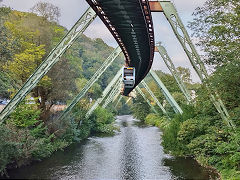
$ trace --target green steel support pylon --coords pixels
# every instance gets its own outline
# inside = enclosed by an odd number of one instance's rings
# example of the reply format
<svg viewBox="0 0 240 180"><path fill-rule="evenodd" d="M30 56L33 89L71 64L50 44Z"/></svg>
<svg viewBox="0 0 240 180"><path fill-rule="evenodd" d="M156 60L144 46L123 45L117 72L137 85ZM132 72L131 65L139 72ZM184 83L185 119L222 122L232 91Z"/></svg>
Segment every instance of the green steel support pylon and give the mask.
<svg viewBox="0 0 240 180"><path fill-rule="evenodd" d="M156 103L160 108L162 110L163 114L166 114L164 115L168 116L168 114L165 109L159 101L151 90L145 82L143 79L141 83L143 86L148 92Z"/></svg>
<svg viewBox="0 0 240 180"><path fill-rule="evenodd" d="M177 38L181 44L191 63L193 67L197 73L201 81L206 83L206 87L210 96L210 98L217 110L220 114L222 118L226 123L229 127L231 127L235 128L235 126L231 120L226 108L217 92L212 86L210 82L208 82L208 78L209 76L203 62L201 61L200 57L195 48L177 12L177 11L172 2L168 1L159 1L160 4L163 10L165 16L169 22Z"/></svg>
<svg viewBox="0 0 240 180"><path fill-rule="evenodd" d="M133 98L131 97L129 97L126 102L125 105Z"/></svg>
<svg viewBox="0 0 240 180"><path fill-rule="evenodd" d="M121 68L118 72L108 85L104 90L101 97L97 99L97 100L89 110L86 114L85 117L88 118L93 112L102 102L104 99L108 94L111 90L114 85L119 79L120 78L122 73L122 69Z"/></svg>
<svg viewBox="0 0 240 180"><path fill-rule="evenodd" d="M121 94L120 95L121 89L121 87L114 97L112 102L114 102Z"/></svg>
<svg viewBox="0 0 240 180"><path fill-rule="evenodd" d="M154 107L147 98L139 87L137 85L136 89L138 92L144 99L147 103L152 109L154 112L154 113L158 114L158 113Z"/></svg>
<svg viewBox="0 0 240 180"><path fill-rule="evenodd" d="M116 109L116 108L120 102L123 97L124 96L120 96L115 106L114 105L115 109Z"/></svg>
<svg viewBox="0 0 240 180"><path fill-rule="evenodd" d="M183 112L181 108L172 96L168 90L158 76L153 70L150 70L150 73L153 78L161 90L165 97L169 103L173 108L175 112L175 113L179 113L182 114Z"/></svg>
<svg viewBox="0 0 240 180"><path fill-rule="evenodd" d="M184 83L176 69L173 63L166 50L161 44L160 41L156 46L157 49L163 60L171 73L174 77L178 85L188 102L191 103L192 99L190 94Z"/></svg>
<svg viewBox="0 0 240 180"><path fill-rule="evenodd" d="M112 102L114 97L116 96L119 91L122 80L120 78L119 80L112 89L105 101L103 105L101 106L104 108L106 108L110 102Z"/></svg>
<svg viewBox="0 0 240 180"><path fill-rule="evenodd" d="M72 101L69 105L64 111L59 118L64 118L80 100L92 86L99 78L112 63L119 55L122 52L120 47L118 46L110 55L102 65L95 73L92 77L86 84L82 90L80 92Z"/></svg>
<svg viewBox="0 0 240 180"><path fill-rule="evenodd" d="M0 114L0 123L1 125L6 118L17 106L26 96L37 84L46 73L51 69L54 64L58 62L60 58L64 53L73 43L85 30L91 23L94 19L95 19L96 15L95 11L91 8L88 8L86 11L71 29L58 44L49 54L47 57L39 66L35 71L28 79L25 83L12 99L6 106L2 111Z"/></svg>

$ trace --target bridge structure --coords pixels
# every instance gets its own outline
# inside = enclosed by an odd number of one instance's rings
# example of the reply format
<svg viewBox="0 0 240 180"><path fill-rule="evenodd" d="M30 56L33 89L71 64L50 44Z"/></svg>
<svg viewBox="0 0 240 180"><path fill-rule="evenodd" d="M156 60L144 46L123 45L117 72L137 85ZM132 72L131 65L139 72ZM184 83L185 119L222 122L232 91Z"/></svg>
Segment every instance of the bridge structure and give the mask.
<svg viewBox="0 0 240 180"><path fill-rule="evenodd" d="M209 96L214 105L224 121L228 126L235 127L230 119L227 111L217 92L208 80L209 75L194 46L179 16L175 7L171 1L125 0L87 0L90 6L75 24L44 60L7 105L1 112L0 117L0 125L26 96L37 84L46 73L58 62L60 58L65 52L93 21L98 15L109 30L119 45L106 60L80 92L72 101L64 111L59 118L64 118L72 109L118 56L122 52L125 57L125 66L135 67L136 71L136 82L134 88L127 88L123 89L123 95L127 96L132 90L136 88L137 92L144 98L156 114L157 112L150 101L146 96L138 85L142 85L147 91L166 116L168 116L167 112L148 86L143 80L149 72L161 90L166 99L173 108L176 113L183 113L181 108L174 99L160 79L160 78L151 68L154 56L154 52L158 52L174 77L179 87L189 103L193 103L192 98L184 83L178 74L172 61L164 47L159 43L155 46L153 22L151 13L159 12L164 14L170 24L175 35L182 46L188 58L200 79L205 85L208 90ZM103 92L101 97L97 100L87 113L85 118L88 118L97 107L105 100L103 107L107 107L108 104L119 97L119 91L121 74L121 69Z"/></svg>

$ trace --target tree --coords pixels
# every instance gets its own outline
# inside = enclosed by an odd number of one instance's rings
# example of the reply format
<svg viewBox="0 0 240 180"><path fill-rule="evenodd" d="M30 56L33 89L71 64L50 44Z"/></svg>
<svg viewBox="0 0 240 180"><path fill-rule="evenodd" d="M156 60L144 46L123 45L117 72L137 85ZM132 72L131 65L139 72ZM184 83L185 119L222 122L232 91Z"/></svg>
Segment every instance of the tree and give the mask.
<svg viewBox="0 0 240 180"><path fill-rule="evenodd" d="M194 20L188 25L194 32L193 36L195 36L199 41L198 45L203 49L206 54L205 58L205 62L210 65L217 67L236 60L240 61L239 47L240 39L240 29L239 18L240 14L239 7L240 9L240 4L238 0L207 0L203 7L199 7L193 15L195 16Z"/></svg>
<svg viewBox="0 0 240 180"><path fill-rule="evenodd" d="M38 15L43 17L47 19L52 22L54 21L58 22L58 20L61 15L61 13L59 7L56 6L50 3L42 2L38 2L37 4L33 6L30 10L34 13L38 14Z"/></svg>
<svg viewBox="0 0 240 180"><path fill-rule="evenodd" d="M183 82L187 83L191 83L192 82L190 70L188 68L180 67L182 66L176 68L178 73L179 73L180 76L183 81Z"/></svg>
<svg viewBox="0 0 240 180"><path fill-rule="evenodd" d="M134 115L134 117L135 117L140 120L143 121L144 121L146 117L150 112L150 108L146 101L145 101L141 95L139 95L134 99L133 100L133 104L132 109L131 109Z"/></svg>
<svg viewBox="0 0 240 180"><path fill-rule="evenodd" d="M218 88L218 91L229 110L231 110L239 106L239 96L240 62L240 53L239 49L240 37L240 26L239 22L240 12L240 4L238 0L207 0L203 7L197 8L194 14L195 18L194 21L189 24L189 26L194 32L193 36L199 39L198 45L206 52L205 62L215 68L215 70L212 74L210 81L214 86Z"/></svg>

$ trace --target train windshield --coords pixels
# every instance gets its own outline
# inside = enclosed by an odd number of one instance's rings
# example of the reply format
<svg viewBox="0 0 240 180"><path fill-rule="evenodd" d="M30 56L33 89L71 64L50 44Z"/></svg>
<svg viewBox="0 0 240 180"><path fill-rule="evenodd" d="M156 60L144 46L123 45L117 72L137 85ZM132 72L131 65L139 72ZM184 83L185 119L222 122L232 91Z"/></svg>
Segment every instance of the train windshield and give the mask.
<svg viewBox="0 0 240 180"><path fill-rule="evenodd" d="M123 70L123 79L124 87L127 88L133 88L135 84L135 68L133 67L124 67Z"/></svg>

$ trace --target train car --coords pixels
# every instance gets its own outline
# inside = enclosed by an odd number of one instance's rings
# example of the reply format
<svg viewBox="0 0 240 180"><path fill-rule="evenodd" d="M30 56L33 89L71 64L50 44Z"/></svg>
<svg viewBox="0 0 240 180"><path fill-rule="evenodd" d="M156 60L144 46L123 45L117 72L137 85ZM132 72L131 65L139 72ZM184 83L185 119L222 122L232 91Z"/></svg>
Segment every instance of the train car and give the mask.
<svg viewBox="0 0 240 180"><path fill-rule="evenodd" d="M123 71L122 76L125 89L126 88L133 88L135 84L135 68L133 67L123 67Z"/></svg>

